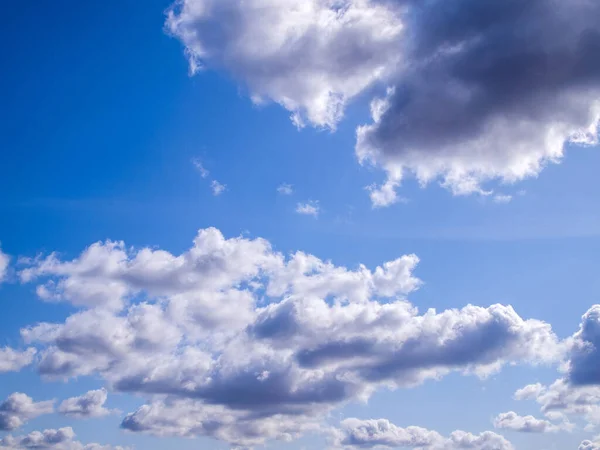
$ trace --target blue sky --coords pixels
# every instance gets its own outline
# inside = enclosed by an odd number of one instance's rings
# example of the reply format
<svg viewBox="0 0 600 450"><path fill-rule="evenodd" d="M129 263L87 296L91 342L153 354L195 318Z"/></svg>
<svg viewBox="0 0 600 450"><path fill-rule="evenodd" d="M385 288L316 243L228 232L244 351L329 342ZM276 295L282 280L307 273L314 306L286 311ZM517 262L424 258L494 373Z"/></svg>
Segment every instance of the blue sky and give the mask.
<svg viewBox="0 0 600 450"><path fill-rule="evenodd" d="M36 448L85 449L88 443L143 449L286 448L473 448L482 450L597 449L600 408L598 329L600 189L594 181L600 160L597 139L600 69L592 63L600 47L599 8L579 1L570 11L550 11L547 0L530 0L533 12L489 1L490 16L470 0L456 0L451 12L435 1L427 8L373 0L291 2L186 0L178 4L153 0L145 2L49 2L7 5L1 35L5 68L0 87L0 210L0 387L0 448L33 448L24 436L39 430L64 430L58 438L48 431ZM544 75L532 80L539 48L547 57ZM587 127L586 146L572 141L570 133ZM458 22L478 36L476 43L452 28ZM386 98L380 117L371 114L372 100ZM469 433L470 447L457 441L456 429ZM514 392L537 383L541 386L518 399ZM434 63L425 57L430 45L440 52ZM547 33L561 19L565 33ZM515 50L526 36L529 54ZM567 68L554 77L555 61ZM443 53L455 43L459 51Z"/></svg>

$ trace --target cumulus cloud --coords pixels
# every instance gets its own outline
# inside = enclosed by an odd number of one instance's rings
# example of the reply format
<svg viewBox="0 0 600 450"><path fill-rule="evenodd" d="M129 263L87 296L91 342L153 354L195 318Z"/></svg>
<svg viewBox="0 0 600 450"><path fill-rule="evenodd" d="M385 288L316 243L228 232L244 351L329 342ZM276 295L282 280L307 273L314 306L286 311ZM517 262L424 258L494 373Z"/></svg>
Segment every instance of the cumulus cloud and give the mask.
<svg viewBox="0 0 600 450"><path fill-rule="evenodd" d="M494 0L483 3L476 0L456 0L450 3L438 0L425 3L413 1L401 2L405 7L403 18L411 32L402 44L404 64L386 97L375 101L372 106L373 123L358 128L356 151L359 159L382 166L389 173L385 186L398 185L407 173L414 175L422 185L437 180L455 194L488 193L481 185L494 178L509 183L538 175L546 163L557 162L562 158L566 143L596 144L600 114L600 66L597 62L600 55L600 6L595 2L582 0L560 5L548 0L536 0L527 2Z"/></svg>
<svg viewBox="0 0 600 450"><path fill-rule="evenodd" d="M558 4L550 0L517 1L494 0L483 3L477 0L432 1L424 3L416 0L296 0L289 2L256 0L248 1L184 0L176 2L167 15L167 29L183 43L193 72L202 67L225 70L247 86L254 101L274 100L292 113L293 122L333 128L342 117L346 103L375 84L390 86L387 95L372 102L372 122L357 129L356 153L360 161L369 161L387 170L387 182L369 189L374 206L386 206L398 201L395 192L407 173L415 176L423 185L437 179L455 194L484 193L483 183L494 179L509 183L538 175L546 164L561 161L566 143L596 144L600 109L600 6L595 2L584 0Z"/></svg>
<svg viewBox="0 0 600 450"><path fill-rule="evenodd" d="M546 420L538 419L530 415L526 416L521 416L514 412L508 412L499 414L494 420L494 427L501 429L508 429L514 431L533 433L540 433L560 431L563 427L552 423Z"/></svg>
<svg viewBox="0 0 600 450"><path fill-rule="evenodd" d="M129 431L149 433L158 436L180 436L185 437L208 436L239 446L245 447L262 444L266 439L283 441L288 442L300 436L301 433L320 430L318 418L305 416L279 415L265 416L259 413L228 409L219 405L204 405L188 400L164 401L141 406L137 411L126 416L121 426Z"/></svg>
<svg viewBox="0 0 600 450"><path fill-rule="evenodd" d="M63 401L59 406L58 411L65 416L79 418L101 417L112 413L111 411L104 407L108 395L106 389L99 389L90 391L81 396L69 398Z"/></svg>
<svg viewBox="0 0 600 450"><path fill-rule="evenodd" d="M402 30L402 24L395 10L382 3L370 1L293 0L288 2L256 0L241 3L234 0L185 0L175 3L169 12L166 25L169 31L184 43L192 73L205 66L229 71L248 88L253 100L258 103L270 100L278 103L291 112L294 122L301 127L306 122L318 126L334 128L343 115L345 104L375 82L383 78L391 71L398 60L397 43Z"/></svg>
<svg viewBox="0 0 600 450"><path fill-rule="evenodd" d="M8 347L0 348L0 373L18 371L32 363L34 357L37 351L33 348L29 348L24 351L18 351Z"/></svg>
<svg viewBox="0 0 600 450"><path fill-rule="evenodd" d="M42 432L36 431L32 432L27 435L15 437L9 435L0 440L0 449L14 450L37 449L76 450L130 450L126 448L119 446L102 445L94 443L90 444L84 444L74 440L75 434L72 428L68 427L57 429L47 429Z"/></svg>
<svg viewBox="0 0 600 450"><path fill-rule="evenodd" d="M462 431L456 431L446 438L437 432L414 426L403 428L397 426L385 419L371 420L362 420L350 418L342 421L340 430L334 430L334 443L336 447L349 449L380 448L417 448L425 450L455 450L462 449L485 450L513 450L513 446L504 437L492 432L486 432L476 435Z"/></svg>
<svg viewBox="0 0 600 450"><path fill-rule="evenodd" d="M485 376L508 364L552 363L562 358L562 348L548 323L520 317L509 305L475 306L421 313L405 298L422 284L413 272L419 261L415 255L405 255L370 270L363 265L350 269L299 251L287 257L275 251L266 240L239 237L227 239L216 229L200 230L192 248L177 256L159 249L129 249L122 243L97 243L72 260L62 261L55 255L36 259L19 274L24 281L39 282L59 298L84 307L61 323L42 323L22 329L23 340L40 348L39 373L54 379L99 374L110 389L145 396L150 402L126 418L122 425L127 429L163 435L207 435L240 445L260 443L268 439L288 439L313 428L331 410L350 401L365 400L377 389L414 386L428 379L438 379L452 372ZM88 285L94 294L97 286L118 286L118 299L105 297L99 302L85 290Z"/></svg>
<svg viewBox="0 0 600 450"><path fill-rule="evenodd" d="M32 398L22 393L13 393L4 401L0 405L0 431L11 431L20 427L26 422L41 415L52 413L54 409L54 402L50 401L34 402Z"/></svg>
<svg viewBox="0 0 600 450"><path fill-rule="evenodd" d="M583 315L579 331L574 336L574 343L571 351L569 365L569 381L576 385L596 385L600 384L600 305L595 305Z"/></svg>
<svg viewBox="0 0 600 450"><path fill-rule="evenodd" d="M594 427L600 424L600 387L594 386L573 386L564 379L560 379L547 386L539 384L534 384L526 386L515 393L516 400L535 400L540 406L541 412L548 418L553 421L560 421L559 428L570 430L572 425L569 421L569 417L580 417L587 421L589 427Z"/></svg>
<svg viewBox="0 0 600 450"><path fill-rule="evenodd" d="M296 213L304 215L311 215L315 217L319 216L320 210L319 201L310 201L305 203L298 203L296 209Z"/></svg>

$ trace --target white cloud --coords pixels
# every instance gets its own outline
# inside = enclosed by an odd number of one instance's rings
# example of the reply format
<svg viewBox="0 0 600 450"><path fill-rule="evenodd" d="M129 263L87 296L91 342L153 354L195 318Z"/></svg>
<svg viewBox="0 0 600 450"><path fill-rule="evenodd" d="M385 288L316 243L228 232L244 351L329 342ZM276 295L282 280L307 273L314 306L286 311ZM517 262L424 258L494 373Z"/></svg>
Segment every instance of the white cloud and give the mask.
<svg viewBox="0 0 600 450"><path fill-rule="evenodd" d="M277 187L277 192L283 195L289 195L293 194L293 188L291 184L283 183Z"/></svg>
<svg viewBox="0 0 600 450"><path fill-rule="evenodd" d="M563 349L547 323L521 318L511 307L500 305L420 312L405 298L422 284L413 274L419 258L408 254L372 269L360 265L352 270L301 252L286 257L274 251L266 240L237 237L226 240L217 229L200 230L191 248L178 256L159 249L132 249L112 242L93 244L72 261L62 261L55 255L35 260L19 274L24 281L41 281L52 295L87 308L68 317L64 323L41 323L22 330L23 340L40 348L39 372L48 378L67 378L86 375L101 376L110 390L126 392L148 398L148 404L129 416L122 424L128 429L157 434L205 435L235 443L259 443L269 439L288 439L315 427L333 409L350 401L367 399L375 390L411 386L455 372L485 376L507 364L553 363L561 358ZM119 286L117 301L92 301L98 286Z"/></svg>
<svg viewBox="0 0 600 450"><path fill-rule="evenodd" d="M444 0L388 2L373 0L255 0L240 2L233 0L184 0L176 2L168 14L167 29L183 43L193 70L204 67L227 71L248 88L254 101L273 100L291 112L294 124L334 127L342 117L348 101L376 86L390 85L386 97L372 101L372 122L357 129L356 153L361 161L369 161L388 172L388 180L381 186L369 189L375 207L394 204L394 193L407 174L416 177L423 186L436 180L455 194L492 193L482 185L494 179L510 184L539 174L545 165L561 161L567 144L596 144L600 114L600 67L596 62L600 53L599 4L583 0L557 5L546 0L532 0L525 9L503 0L490 0L482 8L480 0L457 0L451 12L445 12ZM556 28L568 30L557 35Z"/></svg>
<svg viewBox="0 0 600 450"><path fill-rule="evenodd" d="M530 415L526 416L521 416L514 412L508 412L499 414L494 420L494 426L497 428L530 433L536 433L555 432L570 428L567 426L554 424L546 420L538 419Z"/></svg>
<svg viewBox="0 0 600 450"><path fill-rule="evenodd" d="M216 180L212 180L211 184L211 188L214 196L218 196L224 192L227 188L227 186L226 185L221 183Z"/></svg>
<svg viewBox="0 0 600 450"><path fill-rule="evenodd" d="M207 178L210 174L210 173L204 166L200 159L196 158L192 158L192 163L199 173L202 178Z"/></svg>
<svg viewBox="0 0 600 450"><path fill-rule="evenodd" d="M0 248L0 283L6 279L7 274L10 261L10 257L7 254L3 253L1 247Z"/></svg>
<svg viewBox="0 0 600 450"><path fill-rule="evenodd" d="M550 385L546 386L539 384L529 385L519 390L515 394L515 398L519 400L535 400L540 406L542 413L551 420L561 420L568 425L568 416L582 417L592 428L600 424L600 386L573 386L563 379L559 379Z"/></svg>
<svg viewBox="0 0 600 450"><path fill-rule="evenodd" d="M130 450L125 447L95 444L84 444L74 440L75 434L72 428L68 427L57 429L47 429L42 432L35 431L23 436L14 437L9 435L0 440L0 449L15 450L38 449L71 450Z"/></svg>
<svg viewBox="0 0 600 450"><path fill-rule="evenodd" d="M0 373L18 371L32 363L34 357L36 353L36 351L33 347L21 352L8 347L0 348Z"/></svg>
<svg viewBox="0 0 600 450"><path fill-rule="evenodd" d="M184 44L193 72L202 67L223 68L229 71L247 87L255 103L271 100L278 103L291 112L294 123L301 126L307 121L313 125L333 128L342 117L346 103L378 80L385 78L399 60L397 46L402 27L398 14L384 4L368 0L337 1L323 0L294 0L283 2L276 0L253 0L241 3L235 0L185 0L175 3L168 15L166 28Z"/></svg>
<svg viewBox="0 0 600 450"><path fill-rule="evenodd" d="M315 217L319 215L320 210L319 201L310 201L305 203L298 203L296 209L296 213L304 215L311 215Z"/></svg>
<svg viewBox="0 0 600 450"><path fill-rule="evenodd" d="M69 417L82 418L101 417L111 414L111 411L104 407L104 405L107 399L107 391L103 389L89 391L81 396L66 399L60 404L58 411L62 414Z"/></svg>
<svg viewBox="0 0 600 450"><path fill-rule="evenodd" d="M30 397L25 394L19 393L13 393L4 401L0 405L0 431L11 431L20 427L33 418L46 414L52 413L54 409L54 401L50 401L34 402Z"/></svg>
<svg viewBox="0 0 600 450"><path fill-rule="evenodd" d="M475 435L462 431L456 431L446 438L437 432L414 426L403 428L397 426L385 419L371 420L362 420L351 418L341 422L341 429L334 431L334 443L336 447L349 449L382 448L418 448L424 450L456 450L461 449L484 450L513 450L513 446L503 437L492 432L485 432L479 435Z"/></svg>
<svg viewBox="0 0 600 450"><path fill-rule="evenodd" d="M397 181L389 178L383 185L379 186L374 184L367 187L373 207L375 208L386 207L403 200L397 194L396 190L400 183Z"/></svg>
<svg viewBox="0 0 600 450"><path fill-rule="evenodd" d="M503 204L510 203L512 200L514 198L510 195L501 194L497 194L493 196L493 201L496 203Z"/></svg>

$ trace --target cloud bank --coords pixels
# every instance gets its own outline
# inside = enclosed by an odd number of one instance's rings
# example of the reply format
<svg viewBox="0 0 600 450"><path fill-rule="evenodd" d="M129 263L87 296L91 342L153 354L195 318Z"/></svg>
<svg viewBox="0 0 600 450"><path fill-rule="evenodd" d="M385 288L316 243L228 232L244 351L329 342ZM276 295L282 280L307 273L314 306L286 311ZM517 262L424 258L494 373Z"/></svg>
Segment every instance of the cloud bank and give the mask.
<svg viewBox="0 0 600 450"><path fill-rule="evenodd" d="M308 430L319 430L327 413L349 402L365 400L376 390L409 387L453 373L484 377L508 364L539 364L559 362L564 348L546 322L521 318L511 306L495 305L487 307L468 305L459 309L418 311L405 297L422 285L414 273L419 260L415 255L405 255L369 270L364 264L354 268L341 267L300 251L284 257L264 239L243 237L225 238L220 231L212 228L200 230L189 249L178 255L159 249L133 249L120 242L110 241L92 244L73 260L62 260L55 254L31 260L18 274L23 283L36 283L42 301L67 301L80 308L62 323L40 323L21 330L23 339L40 350L36 368L45 378L60 379L89 375L100 376L111 390L147 397L148 403L124 418L123 429L160 435L209 436L240 446L256 445L271 439L289 440ZM82 416L102 414L106 391L96 391L65 401L58 409L67 414Z"/></svg>

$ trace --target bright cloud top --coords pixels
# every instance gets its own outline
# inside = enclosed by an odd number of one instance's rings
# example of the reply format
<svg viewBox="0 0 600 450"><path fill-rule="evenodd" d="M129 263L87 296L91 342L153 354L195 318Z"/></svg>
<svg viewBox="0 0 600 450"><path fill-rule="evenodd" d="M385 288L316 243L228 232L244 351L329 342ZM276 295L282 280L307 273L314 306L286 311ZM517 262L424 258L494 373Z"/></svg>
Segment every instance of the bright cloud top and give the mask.
<svg viewBox="0 0 600 450"><path fill-rule="evenodd" d="M422 185L437 180L457 195L492 192L482 186L490 179L510 183L538 175L546 164L561 161L566 143L597 144L600 104L600 4L586 0L558 3L551 0L493 0L482 3L478 0L437 0L424 3L414 0L372 0L248 1L184 0L176 3L168 14L167 29L184 44L193 72L202 66L230 72L248 88L254 101L273 100L289 110L296 124L335 127L349 101L375 84L389 86L387 95L372 101L372 123L358 128L356 150L359 160L381 166L387 173L387 182L369 188L374 207L386 206L398 202L396 191L407 173L415 176Z"/></svg>
<svg viewBox="0 0 600 450"><path fill-rule="evenodd" d="M349 269L301 252L286 256L276 252L266 240L241 237L226 239L216 228L200 230L191 248L179 255L151 248L131 249L121 242L94 243L73 260L62 260L55 254L33 260L18 273L23 282L37 282L41 300L66 301L83 308L60 323L41 323L21 330L24 341L39 348L38 372L47 377L64 379L87 375L100 375L112 390L145 396L150 402L126 417L121 426L129 430L159 435L210 436L238 445L257 445L269 439L290 439L306 431L319 429L327 412L350 401L367 399L375 390L416 385L428 379L438 379L453 372L486 376L508 363L535 364L556 362L563 356L563 347L546 322L521 318L510 306L496 305L419 313L405 298L422 283L412 274L419 260L415 255L404 255L371 270L363 265ZM106 391L96 391L65 401L58 409L67 414L82 416L103 415Z"/></svg>
<svg viewBox="0 0 600 450"><path fill-rule="evenodd" d="M461 449L484 450L514 450L513 446L504 437L492 432L487 432L477 435L462 431L455 431L448 437L444 437L437 432L414 426L403 428L396 426L385 419L373 420L362 420L351 418L343 421L340 429L334 431L334 446L339 448L352 449L379 448L405 448L410 449L417 448L425 450L457 450Z"/></svg>

